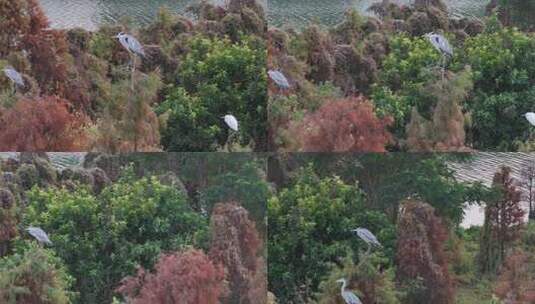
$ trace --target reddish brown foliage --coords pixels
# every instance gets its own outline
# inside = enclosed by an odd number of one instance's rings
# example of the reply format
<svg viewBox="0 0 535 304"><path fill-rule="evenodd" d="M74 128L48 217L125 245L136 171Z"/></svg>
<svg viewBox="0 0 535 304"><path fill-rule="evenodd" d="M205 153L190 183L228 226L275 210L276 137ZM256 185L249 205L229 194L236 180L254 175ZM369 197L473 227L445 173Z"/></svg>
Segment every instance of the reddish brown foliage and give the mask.
<svg viewBox="0 0 535 304"><path fill-rule="evenodd" d="M4 256L8 252L11 239L17 236L17 223L16 212L15 199L13 195L9 190L4 188L0 188L0 257Z"/></svg>
<svg viewBox="0 0 535 304"><path fill-rule="evenodd" d="M57 97L49 96L39 98L34 100L30 99L24 99L17 102L14 107L0 112L0 123L2 127L0 130L0 150L5 151L84 151L85 139L83 127L85 122L84 118L69 112L68 107L68 102Z"/></svg>
<svg viewBox="0 0 535 304"><path fill-rule="evenodd" d="M508 245L519 237L523 224L523 219L525 213L520 204L522 193L517 187L516 182L511 176L511 168L503 166L495 175L493 179L493 187L501 190L501 198L494 202L488 202L485 210L485 231L489 236L488 240L496 246L498 246L499 257L499 261L504 261Z"/></svg>
<svg viewBox="0 0 535 304"><path fill-rule="evenodd" d="M423 279L423 283L426 288L420 296L423 303L446 304L454 303L455 297L453 283L448 271L448 263L444 249L444 244L448 237L448 232L441 220L435 213L434 209L428 204L420 202L408 202L403 205L403 209L400 215L397 228L398 232L397 242L397 276L402 282L408 280L413 280L419 277Z"/></svg>
<svg viewBox="0 0 535 304"><path fill-rule="evenodd" d="M535 303L535 283L527 266L529 262L529 256L521 250L516 250L508 256L503 265L497 282L495 286L494 292L500 299L504 300L509 304L526 304Z"/></svg>
<svg viewBox="0 0 535 304"><path fill-rule="evenodd" d="M191 304L215 304L220 303L218 299L223 291L224 287L224 273L222 268L213 264L207 256L202 251L194 250L189 250L184 252L161 256L155 267L155 273L146 273L144 269L140 268L136 276L123 279L122 285L116 290L130 299L128 303L137 304L151 303L154 304L172 304L176 303Z"/></svg>
<svg viewBox="0 0 535 304"><path fill-rule="evenodd" d="M229 283L230 293L223 299L222 303L240 303L245 304L262 303L266 303L266 280L264 260L261 256L262 244L255 226L254 222L249 219L247 210L237 204L238 203L218 203L214 208L211 219L212 239L212 244L209 255L214 263L223 265L225 269L226 278Z"/></svg>
<svg viewBox="0 0 535 304"><path fill-rule="evenodd" d="M0 57L6 56L9 52L18 50L22 47L20 38L24 39L30 35L37 35L40 31L48 26L48 21L37 0L0 0L0 16L4 16L0 20L0 28L2 29L0 32Z"/></svg>
<svg viewBox="0 0 535 304"><path fill-rule="evenodd" d="M525 199L529 204L529 219L535 219L535 204L534 206L535 200L535 162L531 162L524 165L521 173L522 181L522 185L527 189L527 193L525 193Z"/></svg>
<svg viewBox="0 0 535 304"><path fill-rule="evenodd" d="M66 57L68 54L68 46L65 35L62 31L52 30L43 30L34 35L27 35L24 42L25 48L29 54L29 58L32 68L32 72L42 90L47 94L54 94L64 96L65 86L67 82L67 68Z"/></svg>
<svg viewBox="0 0 535 304"><path fill-rule="evenodd" d="M301 141L302 151L313 152L386 152L385 145L391 142L392 138L391 134L385 128L392 123L392 119L388 117L381 119L377 118L372 104L361 97L357 98L350 98L328 102L321 107L314 113L306 115L303 121L294 130L294 137Z"/></svg>

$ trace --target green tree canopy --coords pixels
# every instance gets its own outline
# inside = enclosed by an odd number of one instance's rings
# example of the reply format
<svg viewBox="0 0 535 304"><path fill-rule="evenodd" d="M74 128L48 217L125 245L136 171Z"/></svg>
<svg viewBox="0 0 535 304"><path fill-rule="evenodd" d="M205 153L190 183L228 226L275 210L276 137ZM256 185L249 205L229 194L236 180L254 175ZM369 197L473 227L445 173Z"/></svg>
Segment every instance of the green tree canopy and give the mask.
<svg viewBox="0 0 535 304"><path fill-rule="evenodd" d="M364 193L355 185L346 184L338 177L319 178L310 167L300 172L295 182L282 190L268 201L269 261L269 290L277 290L279 299L283 302L306 302L318 289L319 283L325 279L332 267L332 263L340 263L349 251L357 252L362 244L349 230L360 226L366 227L376 234L385 247L385 254L392 257L395 234L394 227L383 213L365 209Z"/></svg>
<svg viewBox="0 0 535 304"><path fill-rule="evenodd" d="M28 194L29 205L25 214L25 222L42 228L48 232L54 244L55 251L65 262L70 273L74 276L76 289L80 291L80 303L97 303L110 302L113 291L109 286L116 286L121 278L133 273L137 264L151 270L161 251L175 250L188 245L199 244L207 239L207 220L191 210L182 192L175 188L163 185L154 177L138 179L134 177L132 170L127 170L125 174L114 184L105 188L98 196L83 187L79 187L72 192L65 189L50 188L46 189L33 188Z"/></svg>
<svg viewBox="0 0 535 304"><path fill-rule="evenodd" d="M29 243L20 243L14 253L0 259L0 302L7 304L29 303L36 304L67 304L72 303L75 298L75 294L69 291L72 283L72 278L67 273L63 262L51 251L40 246L35 242Z"/></svg>
<svg viewBox="0 0 535 304"><path fill-rule="evenodd" d="M157 113L162 114L167 113L167 124L162 133L162 143L166 149L175 151L194 150L202 148L213 151L226 143L229 132L221 117L229 113L236 117L239 123L239 142L243 145L247 145L252 142L255 151L265 151L267 143L267 118L266 55L265 44L258 39L245 38L237 44L225 39L212 39L196 36L188 42L190 50L177 71L177 78L183 87L174 87L170 89L167 98L158 108Z"/></svg>

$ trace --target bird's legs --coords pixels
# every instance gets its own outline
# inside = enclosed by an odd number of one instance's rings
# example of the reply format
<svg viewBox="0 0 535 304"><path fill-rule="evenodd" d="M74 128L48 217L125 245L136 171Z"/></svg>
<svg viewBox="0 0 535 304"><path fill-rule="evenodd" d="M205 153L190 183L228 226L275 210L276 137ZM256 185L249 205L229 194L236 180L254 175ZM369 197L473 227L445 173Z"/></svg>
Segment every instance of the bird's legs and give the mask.
<svg viewBox="0 0 535 304"><path fill-rule="evenodd" d="M368 247L363 257L365 257L360 261L359 262L357 266L357 269L358 267L359 269L362 264L363 263L369 258L371 250L371 246L368 242Z"/></svg>
<svg viewBox="0 0 535 304"><path fill-rule="evenodd" d="M136 65L136 57L137 56L133 55L132 61L132 65L131 82L131 88L133 92L134 90L134 76Z"/></svg>
<svg viewBox="0 0 535 304"><path fill-rule="evenodd" d="M446 56L444 55L442 55L442 83L444 83L445 74L446 62Z"/></svg>
<svg viewBox="0 0 535 304"><path fill-rule="evenodd" d="M226 144L228 153L229 152L233 152L232 149L232 144L234 137L235 132L231 130L229 130L229 135L228 133Z"/></svg>

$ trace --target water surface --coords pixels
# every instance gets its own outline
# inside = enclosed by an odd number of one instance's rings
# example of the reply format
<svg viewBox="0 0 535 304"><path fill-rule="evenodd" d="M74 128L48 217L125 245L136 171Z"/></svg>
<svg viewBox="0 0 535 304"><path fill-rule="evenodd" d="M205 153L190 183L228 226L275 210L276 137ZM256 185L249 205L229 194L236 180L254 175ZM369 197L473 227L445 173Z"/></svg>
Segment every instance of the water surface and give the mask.
<svg viewBox="0 0 535 304"><path fill-rule="evenodd" d="M494 175L502 166L507 166L512 169L511 174L519 183L521 181L521 170L529 164L535 165L535 153L492 153L480 152L471 161L460 163L451 163L450 167L454 170L457 180L467 182L480 182L487 186L491 186ZM462 225L463 227L480 226L484 224L484 206L472 205L465 208L465 216ZM528 218L527 212L529 209L528 203L524 201L522 204L526 211L525 218L526 222ZM522 187L522 185L517 186L525 192L527 189Z"/></svg>
<svg viewBox="0 0 535 304"><path fill-rule="evenodd" d="M70 167L81 166L85 156L85 152L70 153L64 152L49 152L47 154L53 167L59 170L62 170ZM0 159L14 158L18 159L20 152L0 152Z"/></svg>
<svg viewBox="0 0 535 304"><path fill-rule="evenodd" d="M369 14L368 9L372 3L381 2L377 0L269 0L268 5L268 18L270 25L277 26L287 25L294 26L301 26L312 21L316 21L322 24L329 25L333 25L338 23L342 20L344 12L349 8L353 8L364 14ZM491 1L487 0L445 0L444 2L449 6L450 10L454 15L461 16L480 16L484 14L485 6ZM408 4L414 2L410 0L391 0L391 2L396 2L402 4Z"/></svg>
<svg viewBox="0 0 535 304"><path fill-rule="evenodd" d="M115 23L124 17L128 17L132 21L134 25L145 25L153 21L158 12L161 7L166 7L173 12L187 15L186 11L187 7L198 2L200 0L39 0L53 27L58 28L66 28L81 27L90 30L94 30L103 24L111 24ZM224 5L225 0L209 0L217 5ZM268 0L263 0L259 2L264 4Z"/></svg>
<svg viewBox="0 0 535 304"><path fill-rule="evenodd" d="M39 0L51 22L52 27L65 28L80 27L91 30L97 29L99 25L114 23L124 17L129 17L137 25L144 25L151 22L156 15L160 7L164 6L177 13L185 14L187 7L199 0ZM363 13L368 15L367 8L377 0L261 0L262 5L267 6L268 21L270 25L277 26L286 25L301 26L313 21L317 21L323 24L330 25L336 24L342 20L344 11L350 8L354 8ZM446 2L452 10L468 15L483 15L485 5L490 1L484 0L450 0ZM212 0L215 4L224 5L225 0ZM411 0L391 0L406 4Z"/></svg>

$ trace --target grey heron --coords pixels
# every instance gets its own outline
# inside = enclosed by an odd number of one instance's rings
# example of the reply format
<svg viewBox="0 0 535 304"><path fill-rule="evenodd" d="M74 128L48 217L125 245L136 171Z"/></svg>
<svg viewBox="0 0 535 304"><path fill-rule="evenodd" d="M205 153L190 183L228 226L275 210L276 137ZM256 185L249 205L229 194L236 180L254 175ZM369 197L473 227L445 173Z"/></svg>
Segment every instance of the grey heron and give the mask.
<svg viewBox="0 0 535 304"><path fill-rule="evenodd" d="M279 88L281 90L290 88L290 85L288 80L282 72L275 70L269 70L268 73L269 76Z"/></svg>
<svg viewBox="0 0 535 304"><path fill-rule="evenodd" d="M535 113L531 112L527 112L529 113L524 114L524 116L528 121L531 125L535 126Z"/></svg>
<svg viewBox="0 0 535 304"><path fill-rule="evenodd" d="M383 247L382 246L374 234L369 231L368 229L359 227L350 231L354 232L358 235L357 236L367 243L368 247L367 253L368 252L370 251L372 246L381 247Z"/></svg>
<svg viewBox="0 0 535 304"><path fill-rule="evenodd" d="M433 46L433 47L441 53L442 57L443 64L442 69L442 78L444 78L444 76L446 65L446 57L453 57L454 53L453 54L453 49L448 40L442 35L433 32L425 34L425 36Z"/></svg>
<svg viewBox="0 0 535 304"><path fill-rule="evenodd" d="M144 49L142 45L134 36L120 32L114 38L118 39L121 44L129 53L134 55L132 59L132 91L134 88L134 75L136 63L136 55L143 58L146 56Z"/></svg>
<svg viewBox="0 0 535 304"><path fill-rule="evenodd" d="M38 227L30 227L25 230L36 239L39 243L44 244L52 245L52 243L48 237L48 236L45 231Z"/></svg>
<svg viewBox="0 0 535 304"><path fill-rule="evenodd" d="M346 304L362 304L362 302L360 300L353 292L345 290L347 282L346 283L346 279L342 278L336 281L338 283L342 283L341 291L341 295L344 300Z"/></svg>
<svg viewBox="0 0 535 304"><path fill-rule="evenodd" d="M11 80L14 84L14 90L16 91L17 86L24 87L25 85L25 83L21 74L18 72L12 67L9 66L5 68L4 67L3 71L6 77Z"/></svg>
<svg viewBox="0 0 535 304"><path fill-rule="evenodd" d="M123 47L129 52L141 57L145 57L145 54L144 49L142 45L134 36L120 32L113 38L117 38Z"/></svg>

